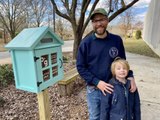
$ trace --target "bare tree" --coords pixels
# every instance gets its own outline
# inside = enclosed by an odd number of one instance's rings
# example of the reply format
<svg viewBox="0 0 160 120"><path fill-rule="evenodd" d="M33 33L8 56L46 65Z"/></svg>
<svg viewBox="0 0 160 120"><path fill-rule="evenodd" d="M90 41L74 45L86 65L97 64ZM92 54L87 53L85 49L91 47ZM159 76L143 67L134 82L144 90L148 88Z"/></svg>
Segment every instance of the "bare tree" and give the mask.
<svg viewBox="0 0 160 120"><path fill-rule="evenodd" d="M141 21L137 21L134 25L134 27L133 28L138 30L142 30L144 25L145 24Z"/></svg>
<svg viewBox="0 0 160 120"><path fill-rule="evenodd" d="M53 7L56 13L57 14L62 17L69 21L71 23L73 31L74 37L74 43L73 54L73 58L76 58L78 48L82 38L84 32L87 25L88 25L90 18L91 13L92 13L96 6L99 1L100 0L70 0L72 1L66 0L58 0L60 1L55 0L51 0ZM110 8L108 12L110 15L111 11L113 14L109 16L109 21L113 20L115 17L123 12L127 9L129 8L137 2L140 0L131 0L131 2L127 3L124 2L124 0L110 0L109 5ZM89 11L89 6L91 6L91 8ZM112 8L116 8L115 10Z"/></svg>
<svg viewBox="0 0 160 120"><path fill-rule="evenodd" d="M60 16L66 19L71 23L73 31L74 37L74 44L73 53L73 57L76 58L76 56L77 50L82 38L82 36L86 27L89 22L89 17L86 16L86 14L88 7L91 2L90 0L84 0L82 1L72 0L71 4L70 2L69 4L68 0L60 0L62 5L61 7L64 8L66 9L62 9L58 8L59 6L60 8L58 1L56 5L56 0L51 0L52 3L56 13ZM95 1L92 6L90 11L89 14L89 16L94 9L99 0L95 0ZM76 17L77 15L77 19Z"/></svg>
<svg viewBox="0 0 160 120"><path fill-rule="evenodd" d="M62 40L64 37L65 33L64 26L63 22L61 18L59 18L56 24L57 24L56 27L56 32L61 38Z"/></svg>
<svg viewBox="0 0 160 120"><path fill-rule="evenodd" d="M8 38L7 34L8 36L6 29L4 25L2 25L0 26L2 34L1 32L2 37L1 35L3 42L4 43L6 44L8 42Z"/></svg>
<svg viewBox="0 0 160 120"><path fill-rule="evenodd" d="M129 34L129 36L132 36L133 27L132 26L135 19L134 20L134 16L133 9L128 9L128 10L121 14L120 17L120 28L123 32L124 33L124 37L128 36L126 35Z"/></svg>
<svg viewBox="0 0 160 120"><path fill-rule="evenodd" d="M28 8L28 14L27 12L28 16L28 22L30 26L40 27L39 26L41 25L45 18L46 18L50 19L48 17L49 17L48 10L50 10L51 12L52 7L51 9L50 1L48 0L26 0L26 1ZM48 16L47 15L48 13Z"/></svg>
<svg viewBox="0 0 160 120"><path fill-rule="evenodd" d="M4 26L5 28L9 33L12 39L13 38L16 36L16 32L18 32L21 27L26 23L26 16L25 12L26 8L23 0L0 0L0 21Z"/></svg>

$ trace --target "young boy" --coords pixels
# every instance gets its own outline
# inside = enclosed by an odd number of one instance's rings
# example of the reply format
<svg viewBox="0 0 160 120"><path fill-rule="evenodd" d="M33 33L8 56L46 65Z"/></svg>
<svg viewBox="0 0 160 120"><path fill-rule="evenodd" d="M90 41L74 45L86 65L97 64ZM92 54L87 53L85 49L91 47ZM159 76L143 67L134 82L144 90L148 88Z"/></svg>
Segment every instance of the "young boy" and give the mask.
<svg viewBox="0 0 160 120"><path fill-rule="evenodd" d="M141 120L140 102L139 95L139 94L137 90L133 93L132 93L129 91L130 87L130 80L126 80L127 75L130 68L128 63L126 60L119 58L115 60L114 60L111 66L111 70L113 77L113 78L108 82L114 86L114 90L112 94L106 93L106 96L102 94L101 103L101 112L100 119L103 120Z"/></svg>

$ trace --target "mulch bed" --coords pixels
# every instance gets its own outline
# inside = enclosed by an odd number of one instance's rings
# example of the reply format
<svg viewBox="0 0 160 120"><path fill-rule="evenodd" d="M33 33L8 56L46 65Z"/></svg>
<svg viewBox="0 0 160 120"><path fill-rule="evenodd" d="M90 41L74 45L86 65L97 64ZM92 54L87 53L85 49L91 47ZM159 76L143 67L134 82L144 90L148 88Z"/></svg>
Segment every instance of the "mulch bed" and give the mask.
<svg viewBox="0 0 160 120"><path fill-rule="evenodd" d="M84 82L79 82L75 83L74 91L76 92L70 96L61 96L59 93L57 84L55 84L48 89L49 91L50 108L51 116L51 120L87 120L88 118L87 106L85 93L86 91ZM4 104L0 106L0 120L39 120L39 115L37 99L37 94L24 91L16 89L14 84L12 84L7 87L3 88L0 89L0 96L4 99L5 103ZM65 63L64 64L64 71L67 71L72 68L76 66L74 62L72 62L72 54L70 53L66 53L63 55L69 58L69 62ZM78 79L81 80L80 76Z"/></svg>

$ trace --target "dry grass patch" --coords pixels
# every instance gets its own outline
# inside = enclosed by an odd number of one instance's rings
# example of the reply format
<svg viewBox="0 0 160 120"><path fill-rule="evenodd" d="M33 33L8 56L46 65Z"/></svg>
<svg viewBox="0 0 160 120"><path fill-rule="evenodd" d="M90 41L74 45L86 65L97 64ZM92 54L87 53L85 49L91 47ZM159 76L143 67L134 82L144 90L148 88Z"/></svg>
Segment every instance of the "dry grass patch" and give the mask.
<svg viewBox="0 0 160 120"><path fill-rule="evenodd" d="M160 58L159 56L155 54L151 48L145 43L146 42L141 39L135 40L137 39L127 39L125 40L124 41L124 46L126 51L132 53L134 53L147 56L151 57Z"/></svg>

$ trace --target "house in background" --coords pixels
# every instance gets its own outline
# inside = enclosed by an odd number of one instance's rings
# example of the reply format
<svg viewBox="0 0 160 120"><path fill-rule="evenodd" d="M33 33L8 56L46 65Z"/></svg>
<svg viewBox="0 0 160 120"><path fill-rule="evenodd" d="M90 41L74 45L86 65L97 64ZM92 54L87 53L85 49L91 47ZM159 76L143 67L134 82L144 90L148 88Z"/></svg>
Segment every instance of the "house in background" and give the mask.
<svg viewBox="0 0 160 120"><path fill-rule="evenodd" d="M159 13L160 9L160 1L158 0L151 0L148 10L147 15L146 13L145 19L143 33L143 38L145 41L156 54L160 56L160 11Z"/></svg>

